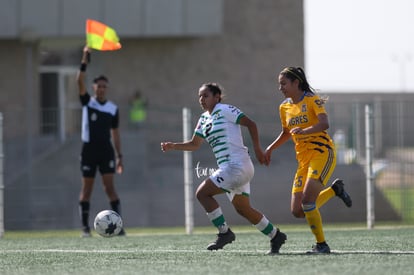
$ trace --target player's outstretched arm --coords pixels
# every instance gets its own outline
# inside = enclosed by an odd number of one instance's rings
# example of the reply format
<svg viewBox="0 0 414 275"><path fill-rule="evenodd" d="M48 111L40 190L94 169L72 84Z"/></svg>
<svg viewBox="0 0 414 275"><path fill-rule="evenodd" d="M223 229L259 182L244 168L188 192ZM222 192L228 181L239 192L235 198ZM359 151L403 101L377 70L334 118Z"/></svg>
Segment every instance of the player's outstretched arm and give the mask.
<svg viewBox="0 0 414 275"><path fill-rule="evenodd" d="M180 143L172 142L161 142L161 150L164 152L171 150L193 151L198 150L201 145L203 141L201 137L194 135L190 141Z"/></svg>
<svg viewBox="0 0 414 275"><path fill-rule="evenodd" d="M247 127L252 140L253 145L256 157L260 164L266 164L264 155L259 139L259 135L256 123L252 120L246 116L245 116L241 118L239 123L244 126Z"/></svg>
<svg viewBox="0 0 414 275"><path fill-rule="evenodd" d="M265 153L266 160L267 164L269 164L271 159L271 154L273 150L274 150L286 142L291 138L291 135L288 128L283 128L281 132L277 138L266 148Z"/></svg>

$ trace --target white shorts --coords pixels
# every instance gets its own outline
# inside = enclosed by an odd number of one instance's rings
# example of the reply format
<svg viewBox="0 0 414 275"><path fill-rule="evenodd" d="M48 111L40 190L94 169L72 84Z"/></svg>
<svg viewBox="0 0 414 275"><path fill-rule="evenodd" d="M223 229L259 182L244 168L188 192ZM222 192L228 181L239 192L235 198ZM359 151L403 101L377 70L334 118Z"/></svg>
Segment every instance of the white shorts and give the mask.
<svg viewBox="0 0 414 275"><path fill-rule="evenodd" d="M250 182L253 177L254 173L254 167L250 159L240 164L230 164L224 167L221 167L214 172L209 178L212 180L215 185L225 191L230 201L232 201L235 195L242 195L250 196Z"/></svg>

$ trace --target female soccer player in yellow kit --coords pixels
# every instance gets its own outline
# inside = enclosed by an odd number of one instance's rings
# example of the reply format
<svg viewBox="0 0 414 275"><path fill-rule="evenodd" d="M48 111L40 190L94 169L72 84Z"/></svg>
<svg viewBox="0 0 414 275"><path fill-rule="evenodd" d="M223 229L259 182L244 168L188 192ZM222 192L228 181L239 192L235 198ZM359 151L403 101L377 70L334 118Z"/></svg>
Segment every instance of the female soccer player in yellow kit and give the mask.
<svg viewBox="0 0 414 275"><path fill-rule="evenodd" d="M316 239L316 243L308 253L330 253L330 249L325 240L319 208L335 195L340 197L349 208L353 204L349 195L345 192L342 180L336 179L329 188L325 188L336 165L336 154L334 145L331 138L326 131L329 127L328 116L324 107L325 100L319 97L310 86L301 67L287 67L281 71L278 78L280 90L286 98L279 107L282 130L278 137L268 146L265 152L266 162L270 162L272 151L280 146L291 138L295 144L296 157L298 162L298 167L295 175L292 189L291 208L292 214L299 219L305 217Z"/></svg>

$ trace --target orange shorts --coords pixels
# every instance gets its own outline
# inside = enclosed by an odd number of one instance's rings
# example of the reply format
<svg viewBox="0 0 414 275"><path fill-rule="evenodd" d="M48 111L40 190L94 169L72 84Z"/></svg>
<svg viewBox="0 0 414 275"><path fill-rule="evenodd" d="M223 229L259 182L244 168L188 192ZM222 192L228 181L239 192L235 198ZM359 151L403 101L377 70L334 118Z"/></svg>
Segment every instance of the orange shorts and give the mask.
<svg viewBox="0 0 414 275"><path fill-rule="evenodd" d="M292 188L292 193L303 192L304 187L308 178L320 180L323 185L326 185L334 170L336 165L336 156L335 149L327 149L322 152L315 150L310 149L303 152L297 155L298 164L298 168L295 176Z"/></svg>

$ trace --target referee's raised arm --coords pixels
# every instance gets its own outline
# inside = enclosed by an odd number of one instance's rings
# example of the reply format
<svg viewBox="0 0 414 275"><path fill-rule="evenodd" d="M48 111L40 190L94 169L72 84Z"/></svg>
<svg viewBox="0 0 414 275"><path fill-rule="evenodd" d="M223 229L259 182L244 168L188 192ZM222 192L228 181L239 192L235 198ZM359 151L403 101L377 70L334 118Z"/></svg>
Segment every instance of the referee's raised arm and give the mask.
<svg viewBox="0 0 414 275"><path fill-rule="evenodd" d="M83 50L83 52L79 72L77 76L77 81L78 85L79 95L83 96L86 92L85 78L86 70L87 66L89 62L89 58L90 52L89 48L86 45Z"/></svg>

